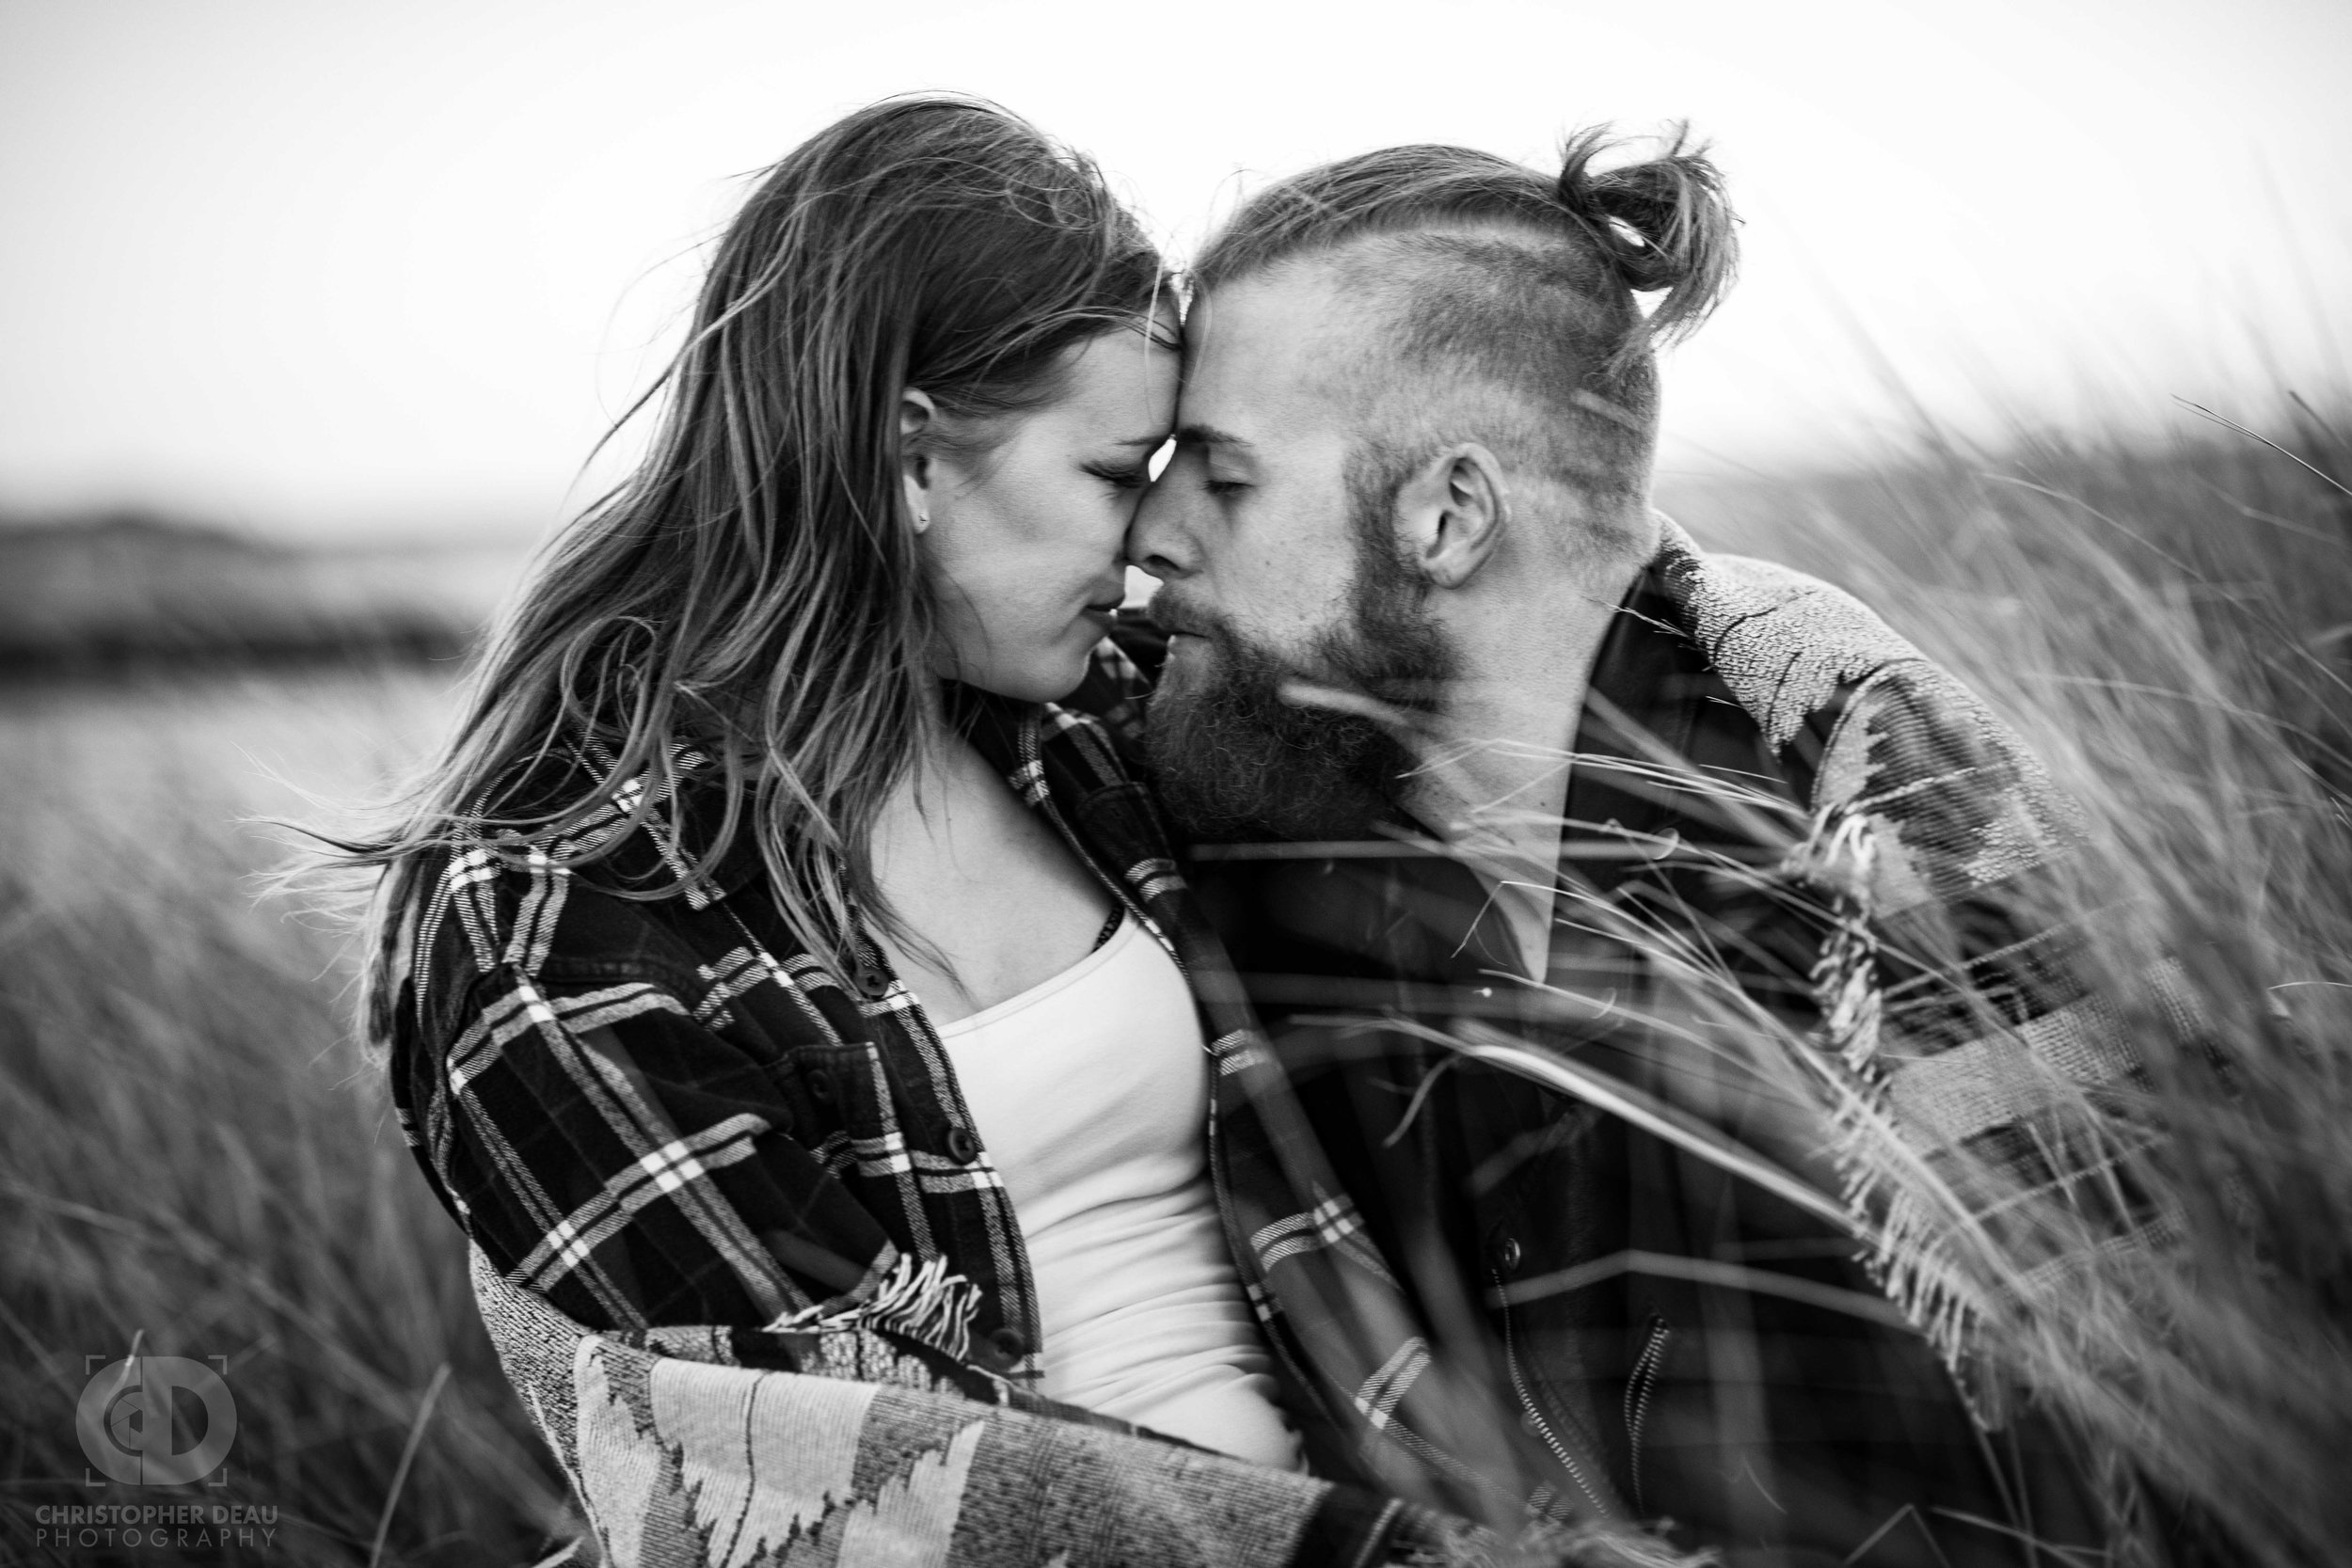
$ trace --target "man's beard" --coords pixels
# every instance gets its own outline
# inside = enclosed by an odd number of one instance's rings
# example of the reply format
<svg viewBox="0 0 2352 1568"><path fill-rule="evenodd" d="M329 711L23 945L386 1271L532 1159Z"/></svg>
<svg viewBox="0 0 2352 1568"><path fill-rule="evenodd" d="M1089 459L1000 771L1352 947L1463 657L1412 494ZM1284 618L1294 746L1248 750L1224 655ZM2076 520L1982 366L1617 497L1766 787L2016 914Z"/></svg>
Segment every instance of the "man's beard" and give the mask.
<svg viewBox="0 0 2352 1568"><path fill-rule="evenodd" d="M1213 662L1189 690L1162 686L1147 708L1146 752L1161 800L1179 826L1191 836L1214 840L1341 840L1366 837L1376 824L1396 818L1418 759L1405 734L1435 712L1459 663L1452 641L1422 608L1423 586L1389 543L1394 483L1350 475L1357 558L1345 625L1320 633L1302 664L1240 636L1221 618L1183 606L1179 587L1171 620L1205 640ZM1389 710L1385 717L1286 699L1285 689L1299 686L1334 690Z"/></svg>

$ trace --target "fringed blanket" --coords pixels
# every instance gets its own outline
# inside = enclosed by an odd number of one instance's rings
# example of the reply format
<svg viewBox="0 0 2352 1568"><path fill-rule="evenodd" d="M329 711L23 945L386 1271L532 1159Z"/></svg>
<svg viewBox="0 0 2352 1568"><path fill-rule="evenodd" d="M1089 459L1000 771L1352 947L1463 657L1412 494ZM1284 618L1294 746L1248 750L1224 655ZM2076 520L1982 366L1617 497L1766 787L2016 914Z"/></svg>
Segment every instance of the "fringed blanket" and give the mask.
<svg viewBox="0 0 2352 1568"><path fill-rule="evenodd" d="M509 1379L578 1494L611 1568L965 1568L1013 1563L1094 1568L1280 1568L1340 1523L1327 1510L1329 1484L1118 1430L977 1402L935 1387L918 1365L866 1368L865 1380L762 1370L734 1364L725 1334L680 1330L637 1335L592 1334L503 1279L473 1253L476 1297ZM1394 1504L1386 1540L1409 1522L1403 1546L1462 1541Z"/></svg>
<svg viewBox="0 0 2352 1568"><path fill-rule="evenodd" d="M2045 1315L2095 1251L2154 1251L2166 1243L2166 1219L2119 1185L2118 1160L2148 1134L2112 1108L2145 1085L2143 1058L2113 990L2083 973L2085 902L2062 885L2083 833L2078 815L2036 760L1978 697L1842 590L1769 562L1705 554L1670 523L1658 574L1712 667L1778 755L1809 752L1805 830L1778 874L1818 899L1831 925L1810 975L1830 1107L1847 1202L1883 1288L1955 1368L1988 1425L2001 1422L2005 1384L2030 1380L2015 1351L2020 1313ZM2158 958L2133 978L2151 1021L2184 1039L2198 1034L2197 1009L2178 963ZM1981 1332L1997 1324L2012 1342L1988 1342Z"/></svg>

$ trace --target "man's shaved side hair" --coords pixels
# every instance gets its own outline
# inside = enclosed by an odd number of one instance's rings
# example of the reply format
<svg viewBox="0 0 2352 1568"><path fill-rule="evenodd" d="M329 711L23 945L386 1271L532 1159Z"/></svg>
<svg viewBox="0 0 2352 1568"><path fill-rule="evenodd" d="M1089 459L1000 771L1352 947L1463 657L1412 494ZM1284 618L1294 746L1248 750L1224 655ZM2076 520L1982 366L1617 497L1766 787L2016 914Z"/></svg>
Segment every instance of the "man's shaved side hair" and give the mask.
<svg viewBox="0 0 2352 1568"><path fill-rule="evenodd" d="M1370 471L1350 476L1359 494L1393 490L1421 457L1454 440L1481 440L1504 459L1594 499L1605 513L1645 499L1659 424L1655 347L1692 332L1714 308L1735 272L1734 221L1716 167L1677 130L1661 156L1596 173L1593 165L1614 145L1605 126L1570 135L1556 177L1468 148L1417 144L1361 154L1289 178L1255 195L1211 241L1192 272L1196 297L1250 274L1306 266L1326 266L1336 288L1373 306L1384 328L1363 346L1370 360L1348 378L1366 400ZM1664 296L1645 318L1634 295L1661 291Z"/></svg>

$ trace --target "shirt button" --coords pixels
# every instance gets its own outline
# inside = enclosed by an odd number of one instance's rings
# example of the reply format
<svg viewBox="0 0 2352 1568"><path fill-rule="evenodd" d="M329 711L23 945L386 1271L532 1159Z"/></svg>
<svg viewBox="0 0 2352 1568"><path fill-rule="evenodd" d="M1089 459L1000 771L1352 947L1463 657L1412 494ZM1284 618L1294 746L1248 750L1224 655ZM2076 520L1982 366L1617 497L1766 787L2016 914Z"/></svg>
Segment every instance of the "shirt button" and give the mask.
<svg viewBox="0 0 2352 1568"><path fill-rule="evenodd" d="M878 967L870 964L860 964L854 972L853 982L859 992L870 1000L879 1000L888 993L891 984L889 976Z"/></svg>
<svg viewBox="0 0 2352 1568"><path fill-rule="evenodd" d="M1504 1235L1493 1247L1493 1262L1498 1272L1506 1275L1516 1273L1523 1260L1523 1250L1519 1242L1515 1236Z"/></svg>
<svg viewBox="0 0 2352 1568"><path fill-rule="evenodd" d="M970 1164L978 1152L978 1144L970 1132L961 1126L955 1126L948 1130L946 1139L946 1147L950 1156L959 1163Z"/></svg>
<svg viewBox="0 0 2352 1568"><path fill-rule="evenodd" d="M820 1068L808 1071L805 1076L806 1086L812 1098L820 1102L829 1102L834 1099L834 1086L832 1075L829 1070Z"/></svg>
<svg viewBox="0 0 2352 1568"><path fill-rule="evenodd" d="M1016 1328L1005 1326L993 1331L989 1337L991 1346L1008 1362L1019 1361L1027 1352L1028 1346L1025 1337Z"/></svg>

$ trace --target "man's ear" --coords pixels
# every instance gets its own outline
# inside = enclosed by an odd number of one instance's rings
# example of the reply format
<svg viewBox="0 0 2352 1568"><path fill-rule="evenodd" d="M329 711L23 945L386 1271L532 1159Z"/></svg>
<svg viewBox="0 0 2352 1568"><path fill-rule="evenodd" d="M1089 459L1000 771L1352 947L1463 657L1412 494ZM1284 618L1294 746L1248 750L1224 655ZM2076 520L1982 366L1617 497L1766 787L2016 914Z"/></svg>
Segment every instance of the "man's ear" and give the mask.
<svg viewBox="0 0 2352 1568"><path fill-rule="evenodd" d="M1397 539L1406 557L1435 587L1458 588L1472 579L1493 553L1510 519L1510 502L1502 467L1489 450L1476 443L1455 443L1438 452L1410 475L1398 493Z"/></svg>
<svg viewBox="0 0 2352 1568"><path fill-rule="evenodd" d="M902 487L909 518L918 535L929 529L939 470L929 437L934 433L941 417L931 398L918 388L905 388L900 401L898 433L900 445Z"/></svg>

